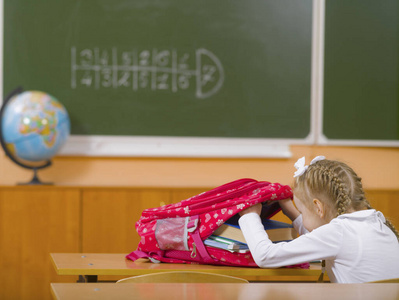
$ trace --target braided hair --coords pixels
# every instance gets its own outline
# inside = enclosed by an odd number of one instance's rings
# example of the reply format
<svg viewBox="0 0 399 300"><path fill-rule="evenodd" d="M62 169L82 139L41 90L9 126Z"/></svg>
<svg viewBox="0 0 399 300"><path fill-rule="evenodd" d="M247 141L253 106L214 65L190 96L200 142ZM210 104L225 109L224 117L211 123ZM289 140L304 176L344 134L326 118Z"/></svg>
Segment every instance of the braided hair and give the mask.
<svg viewBox="0 0 399 300"><path fill-rule="evenodd" d="M310 207L313 199L317 198L327 206L326 217L330 220L342 214L365 209L373 209L366 198L362 185L361 178L349 166L342 162L331 160L320 160L310 165L304 174L296 178L293 188L295 194L299 196L306 206ZM386 224L395 234L399 241L399 233L392 224L387 219Z"/></svg>

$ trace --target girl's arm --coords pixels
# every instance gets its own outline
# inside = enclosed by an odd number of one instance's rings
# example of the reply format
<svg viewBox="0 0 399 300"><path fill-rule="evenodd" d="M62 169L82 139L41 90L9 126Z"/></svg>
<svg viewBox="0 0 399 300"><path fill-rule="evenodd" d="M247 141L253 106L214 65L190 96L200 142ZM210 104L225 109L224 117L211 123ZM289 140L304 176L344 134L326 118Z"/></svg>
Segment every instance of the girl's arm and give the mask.
<svg viewBox="0 0 399 300"><path fill-rule="evenodd" d="M283 212L291 221L294 221L300 214L300 213L294 205L292 200L290 199L286 199L284 200L280 200L278 201ZM253 212L259 215L261 214L261 211L262 207L260 203L257 204L252 206L244 210L239 213L241 216L249 213Z"/></svg>
<svg viewBox="0 0 399 300"><path fill-rule="evenodd" d="M279 203L283 213L292 221L294 221L300 214L300 213L294 205L292 200L290 199L286 199L284 200L279 200Z"/></svg>
<svg viewBox="0 0 399 300"><path fill-rule="evenodd" d="M297 232L301 235L308 233L308 230L303 226L301 214L295 206L292 200L291 199L288 199L284 200L279 200L280 207L282 208L282 212L293 222L293 225Z"/></svg>
<svg viewBox="0 0 399 300"><path fill-rule="evenodd" d="M289 242L272 243L263 227L260 217L255 213L248 213L239 218L239 224L254 259L259 267L268 268L272 268L298 264L315 260L330 259L336 256L339 250L342 239L342 229L335 225L329 224L320 227L307 234L301 236Z"/></svg>

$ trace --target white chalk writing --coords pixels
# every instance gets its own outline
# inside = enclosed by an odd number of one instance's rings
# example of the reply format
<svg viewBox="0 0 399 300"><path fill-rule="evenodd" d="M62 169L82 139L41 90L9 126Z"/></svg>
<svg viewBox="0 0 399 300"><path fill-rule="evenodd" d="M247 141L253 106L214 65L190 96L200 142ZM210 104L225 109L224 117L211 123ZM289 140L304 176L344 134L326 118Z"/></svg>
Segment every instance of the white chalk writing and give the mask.
<svg viewBox="0 0 399 300"><path fill-rule="evenodd" d="M176 50L168 50L150 49L126 51L120 51L115 47L110 49L92 48L79 49L71 47L71 89L86 88L100 89L105 88L130 88L133 92L142 89L148 89L152 91L163 90L168 90L174 93L191 88L195 93L195 97L200 99L210 97L219 91L223 85L224 79L224 71L220 60L210 51L203 48L197 49L193 55L186 52L180 53Z"/></svg>

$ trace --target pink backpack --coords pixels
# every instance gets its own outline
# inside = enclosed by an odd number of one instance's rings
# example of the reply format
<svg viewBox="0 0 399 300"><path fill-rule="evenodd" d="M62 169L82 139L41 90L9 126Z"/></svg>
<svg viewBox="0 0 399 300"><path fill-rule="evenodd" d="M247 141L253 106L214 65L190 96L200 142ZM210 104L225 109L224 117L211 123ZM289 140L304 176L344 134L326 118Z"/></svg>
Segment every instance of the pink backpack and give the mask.
<svg viewBox="0 0 399 300"><path fill-rule="evenodd" d="M279 204L273 200L287 199L293 196L291 188L285 185L250 179L239 179L182 201L178 203L166 205L158 208L145 209L136 225L136 229L141 239L137 249L126 256L133 261L139 258L149 258L154 262L187 263L238 266L257 266L249 252L243 253L229 251L204 245L203 241L209 237L215 230L227 220L236 217L237 213L255 204L268 201L270 205L264 205L265 210L261 211L268 219L281 210Z"/></svg>

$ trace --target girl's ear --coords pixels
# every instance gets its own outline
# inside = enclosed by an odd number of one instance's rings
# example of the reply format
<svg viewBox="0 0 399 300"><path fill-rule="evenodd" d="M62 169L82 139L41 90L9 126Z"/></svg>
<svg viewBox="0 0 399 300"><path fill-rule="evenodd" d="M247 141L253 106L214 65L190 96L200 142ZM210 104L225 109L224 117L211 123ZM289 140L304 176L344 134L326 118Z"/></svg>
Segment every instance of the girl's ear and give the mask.
<svg viewBox="0 0 399 300"><path fill-rule="evenodd" d="M326 213L324 204L318 199L314 198L316 199L313 199L313 203L316 214L322 219L325 217L325 213Z"/></svg>

